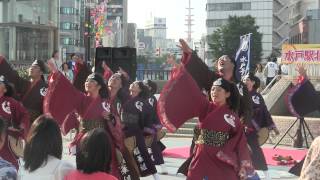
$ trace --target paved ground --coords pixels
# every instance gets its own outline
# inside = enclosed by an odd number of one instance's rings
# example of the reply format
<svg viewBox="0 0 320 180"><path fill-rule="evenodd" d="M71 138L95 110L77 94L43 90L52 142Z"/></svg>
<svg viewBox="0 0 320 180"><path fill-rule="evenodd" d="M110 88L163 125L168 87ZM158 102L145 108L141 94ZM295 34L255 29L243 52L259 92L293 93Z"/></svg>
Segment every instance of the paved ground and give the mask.
<svg viewBox="0 0 320 180"><path fill-rule="evenodd" d="M183 159L169 158L165 158L165 163L168 169L169 174L167 175L160 175L160 178L164 180L180 180L185 179L185 176L176 174L178 168L182 163L185 160ZM299 178L287 172L288 171L288 167L280 166L269 166L270 172L272 179L291 180L296 180ZM162 142L169 148L188 146L190 145L191 139L189 138L164 138ZM75 165L75 158L69 155L68 156L68 152L67 145L71 138L70 136L66 136L64 139L64 154L63 159L67 160ZM148 176L150 177L141 178L141 180L153 180L153 176ZM263 172L259 171L258 172L258 173L262 180L264 177ZM157 168L161 173L161 170L158 166Z"/></svg>

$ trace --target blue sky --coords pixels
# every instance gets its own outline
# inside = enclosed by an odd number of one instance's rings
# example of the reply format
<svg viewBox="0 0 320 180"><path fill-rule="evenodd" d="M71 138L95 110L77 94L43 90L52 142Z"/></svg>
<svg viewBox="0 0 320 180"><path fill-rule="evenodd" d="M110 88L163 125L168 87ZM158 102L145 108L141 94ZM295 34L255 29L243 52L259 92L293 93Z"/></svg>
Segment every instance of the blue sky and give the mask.
<svg viewBox="0 0 320 180"><path fill-rule="evenodd" d="M128 22L137 24L138 28L144 28L145 23L148 18L152 15L158 17L166 17L167 23L167 38L178 39L187 37L187 33L184 32L188 29L185 25L185 16L187 13L186 7L188 7L188 0L128 0ZM205 8L207 0L192 0L190 5L194 8L192 12L194 16L194 25L191 29L194 31L193 35L193 39L200 39L201 35L206 33L205 22L206 17L206 13Z"/></svg>

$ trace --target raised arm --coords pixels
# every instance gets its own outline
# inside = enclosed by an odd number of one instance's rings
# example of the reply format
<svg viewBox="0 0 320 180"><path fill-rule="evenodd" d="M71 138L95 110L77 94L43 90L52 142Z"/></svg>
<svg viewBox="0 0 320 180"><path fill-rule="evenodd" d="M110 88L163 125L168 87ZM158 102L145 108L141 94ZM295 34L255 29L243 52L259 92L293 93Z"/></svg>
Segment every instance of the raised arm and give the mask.
<svg viewBox="0 0 320 180"><path fill-rule="evenodd" d="M12 68L8 62L6 61L4 56L0 56L0 75L2 75L6 77L6 78L9 82L14 84L16 92L17 92L18 96L23 96L24 94L28 89L28 87L30 83L29 81L25 79L20 77L18 73L13 69Z"/></svg>
<svg viewBox="0 0 320 180"><path fill-rule="evenodd" d="M177 73L168 81L161 92L157 107L158 116L162 124L167 127L168 130L172 132L178 128L185 122L190 119L194 117L199 116L205 111L210 104L209 102L202 93L196 83L185 69L183 66L182 66L177 69Z"/></svg>
<svg viewBox="0 0 320 180"><path fill-rule="evenodd" d="M192 51L184 40L180 39L180 47L184 54L182 59L181 62L185 67L192 77L196 82L198 85L200 89L205 89L208 91L210 91L212 84L219 77L214 72L210 70L208 66L197 56L196 52Z"/></svg>
<svg viewBox="0 0 320 180"><path fill-rule="evenodd" d="M298 83L302 83L301 82L308 79L307 75L307 71L305 67L301 64L297 64L296 68L294 69L299 73L298 78Z"/></svg>
<svg viewBox="0 0 320 180"><path fill-rule="evenodd" d="M47 95L45 96L44 103L44 113L48 113L50 114L58 121L59 125L61 125L68 114L72 112L73 110L82 108L84 100L86 97L86 95L80 91L75 88L66 77L58 71L54 73L53 73L50 80L49 81Z"/></svg>

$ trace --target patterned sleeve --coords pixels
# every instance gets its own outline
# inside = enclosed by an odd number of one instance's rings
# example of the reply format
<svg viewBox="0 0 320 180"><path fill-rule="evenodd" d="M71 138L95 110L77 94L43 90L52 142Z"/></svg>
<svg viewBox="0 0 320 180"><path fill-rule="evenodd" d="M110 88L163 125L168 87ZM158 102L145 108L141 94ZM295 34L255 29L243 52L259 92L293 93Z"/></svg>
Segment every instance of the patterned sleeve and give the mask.
<svg viewBox="0 0 320 180"><path fill-rule="evenodd" d="M44 99L44 113L47 113L52 115L57 121L59 125L61 125L65 119L67 115L76 109L78 112L82 110L86 104L84 104L84 101L86 97L86 95L74 87L66 77L58 71L58 72L53 73L50 80L49 79L48 89L47 93Z"/></svg>
<svg viewBox="0 0 320 180"><path fill-rule="evenodd" d="M193 79L183 66L180 66L176 71L174 75L165 85L162 90L158 101L157 108L158 115L161 122L170 132L174 132L184 123L188 120L194 117L198 117L204 113L209 105L209 101L206 99Z"/></svg>

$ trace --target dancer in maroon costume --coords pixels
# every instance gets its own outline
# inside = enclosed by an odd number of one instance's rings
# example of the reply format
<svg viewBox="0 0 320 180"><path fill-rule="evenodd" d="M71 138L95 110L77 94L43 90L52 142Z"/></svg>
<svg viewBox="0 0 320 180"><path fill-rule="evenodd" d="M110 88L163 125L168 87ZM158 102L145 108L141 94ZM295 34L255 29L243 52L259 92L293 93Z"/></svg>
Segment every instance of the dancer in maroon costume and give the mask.
<svg viewBox="0 0 320 180"><path fill-rule="evenodd" d="M5 78L4 76L0 75L0 116L5 119L8 126L7 136L5 144L5 146L1 149L0 154L1 157L10 162L18 169L18 160L17 162L18 157L11 151L10 146L8 140L8 135L12 136L15 138L23 137L27 134L29 126L29 115L27 111L20 102L17 101L11 97L13 94L13 89Z"/></svg>
<svg viewBox="0 0 320 180"><path fill-rule="evenodd" d="M118 161L117 156L123 147L123 135L121 130L121 126L119 118L115 118L118 116L112 116L111 107L107 89L103 79L100 75L94 73L88 76L85 85L85 90L87 91L87 95L78 90L59 72L54 72L49 82L49 86L48 93L45 99L45 112L50 114L57 120L60 126L63 122L66 133L69 129L77 128L76 123L70 123L64 122L65 120L72 121L70 120L76 121L76 118L66 118L66 116L70 114L71 111L76 110L80 117L80 131L71 144L71 152L77 146L85 133L92 129L99 127L104 128L111 138L112 146L112 151L111 174L120 179L128 178L130 176L130 172L129 168L125 167L126 163L122 163ZM124 171L124 173L119 171ZM68 101L64 100L68 99Z"/></svg>
<svg viewBox="0 0 320 180"><path fill-rule="evenodd" d="M129 88L130 96L129 100L124 103L122 107L121 116L121 121L123 125L123 131L127 139L131 138L135 139L135 144L133 150L133 156L140 174L143 177L153 175L154 179L158 179L157 171L154 164L149 155L147 149L144 137L144 135L150 135L152 136L156 133L152 127L152 122L150 121L151 115L151 109L146 104L145 100L148 96L148 91L146 86L144 86L142 82L136 81L131 84Z"/></svg>
<svg viewBox="0 0 320 180"><path fill-rule="evenodd" d="M31 79L26 79L19 76L18 72L12 69L8 62L7 62L3 56L0 56L0 71L2 75L4 75L7 80L14 85L16 91L15 98L20 101L21 101L24 106L28 111L30 115L30 119L31 123L40 115L43 113L43 100L47 90L47 84L44 79L43 75L46 71L45 65L43 61L37 60L33 62L28 70L28 74Z"/></svg>
<svg viewBox="0 0 320 180"><path fill-rule="evenodd" d="M266 180L270 180L271 179L269 174L268 169L264 155L262 150L258 141L258 131L262 128L267 128L270 130L274 130L277 135L279 132L275 125L269 112L262 96L257 91L260 86L260 79L251 73L243 78L243 81L246 85L249 91L251 98L253 109L253 114L251 126L247 126L246 135L248 143L250 147L251 152L251 156L254 168L257 170L261 170L264 172Z"/></svg>
<svg viewBox="0 0 320 180"><path fill-rule="evenodd" d="M196 145L194 155L190 164L187 179L194 180L206 179L236 180L240 178L243 179L249 174L253 173L250 156L245 137L243 127L236 112L238 108L239 99L236 86L232 83L220 78L213 83L211 90L211 97L213 102L210 102L202 93L194 80L186 70L183 65L175 71L177 71L169 82L165 86L161 94L158 104L158 113L161 121L170 131L174 131L190 118L197 116L199 117L199 124L200 132L195 141ZM190 54L184 54L184 60L190 58Z"/></svg>

